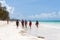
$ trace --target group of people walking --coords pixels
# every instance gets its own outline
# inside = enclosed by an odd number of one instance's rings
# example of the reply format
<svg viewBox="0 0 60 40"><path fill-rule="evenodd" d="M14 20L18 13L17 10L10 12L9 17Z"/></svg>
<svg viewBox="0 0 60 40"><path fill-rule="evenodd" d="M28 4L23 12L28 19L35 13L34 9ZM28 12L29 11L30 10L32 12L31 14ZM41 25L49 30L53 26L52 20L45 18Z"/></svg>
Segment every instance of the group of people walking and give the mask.
<svg viewBox="0 0 60 40"><path fill-rule="evenodd" d="M24 27L27 28L27 23L29 26L31 30L32 22L31 20L29 21L29 25L27 21L28 20L21 20L21 24L23 29ZM19 24L19 20L16 20L16 25L18 29ZM38 29L38 27L39 23L37 19L35 24Z"/></svg>

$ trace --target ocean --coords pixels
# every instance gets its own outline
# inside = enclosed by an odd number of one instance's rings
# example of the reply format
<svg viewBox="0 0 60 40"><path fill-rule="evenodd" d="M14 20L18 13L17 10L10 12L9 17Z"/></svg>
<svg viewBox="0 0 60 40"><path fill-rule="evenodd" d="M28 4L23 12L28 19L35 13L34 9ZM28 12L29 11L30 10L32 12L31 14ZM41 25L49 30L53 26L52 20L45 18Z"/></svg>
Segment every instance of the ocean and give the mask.
<svg viewBox="0 0 60 40"><path fill-rule="evenodd" d="M39 24L41 23L45 24L49 25L47 24L52 25L56 27L60 27L60 20L38 20ZM32 20L32 22L36 22L36 20Z"/></svg>

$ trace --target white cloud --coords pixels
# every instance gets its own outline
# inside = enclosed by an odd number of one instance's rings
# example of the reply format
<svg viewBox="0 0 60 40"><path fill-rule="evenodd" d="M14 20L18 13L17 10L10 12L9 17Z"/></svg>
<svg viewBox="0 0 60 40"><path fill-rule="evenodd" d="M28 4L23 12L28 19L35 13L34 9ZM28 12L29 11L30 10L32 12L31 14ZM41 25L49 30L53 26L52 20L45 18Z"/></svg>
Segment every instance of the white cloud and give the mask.
<svg viewBox="0 0 60 40"><path fill-rule="evenodd" d="M35 19L33 18L42 19L47 19L51 18L49 19L54 18L60 18L60 10L58 13L54 12L48 13L42 13L29 16L28 17L28 18L32 18Z"/></svg>
<svg viewBox="0 0 60 40"><path fill-rule="evenodd" d="M2 3L2 6L6 6L6 7L9 12L9 13L13 13L14 9L14 7L8 5L5 0L0 0L0 3Z"/></svg>

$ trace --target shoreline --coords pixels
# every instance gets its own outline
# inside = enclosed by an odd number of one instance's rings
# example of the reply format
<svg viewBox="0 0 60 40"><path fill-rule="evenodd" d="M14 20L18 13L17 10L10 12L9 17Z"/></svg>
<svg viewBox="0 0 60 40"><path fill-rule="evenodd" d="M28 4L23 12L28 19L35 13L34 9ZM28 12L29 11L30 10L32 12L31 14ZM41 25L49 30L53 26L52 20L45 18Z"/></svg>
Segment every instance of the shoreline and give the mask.
<svg viewBox="0 0 60 40"><path fill-rule="evenodd" d="M50 25L52 24L47 25L49 24L39 23L39 28L37 29L35 25L35 22L33 22L31 31L28 24L27 31L27 33L33 36L37 36L35 37L40 36L45 37L45 40L60 40L60 37L59 39L60 35L60 28L54 28L56 25ZM15 20L14 22L9 22L9 24L7 25L11 26L11 25L15 27L16 28L15 22L16 24ZM21 24L20 22L18 30L19 29L20 31L21 26L22 28ZM0 23L0 25L1 25L1 24ZM58 26L59 25L57 25L57 26Z"/></svg>

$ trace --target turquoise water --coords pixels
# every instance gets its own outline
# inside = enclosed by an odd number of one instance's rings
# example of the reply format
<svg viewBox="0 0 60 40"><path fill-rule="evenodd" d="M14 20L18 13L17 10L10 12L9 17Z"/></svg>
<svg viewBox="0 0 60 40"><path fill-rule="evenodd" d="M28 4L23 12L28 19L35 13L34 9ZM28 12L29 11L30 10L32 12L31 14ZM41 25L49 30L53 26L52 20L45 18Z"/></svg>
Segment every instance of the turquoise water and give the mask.
<svg viewBox="0 0 60 40"><path fill-rule="evenodd" d="M49 24L53 24L60 25L60 20L38 20L38 22L43 23ZM36 22L36 20L32 20L32 22Z"/></svg>
<svg viewBox="0 0 60 40"><path fill-rule="evenodd" d="M60 20L38 20L40 22L60 22ZM32 20L30 20L34 22L37 20Z"/></svg>
<svg viewBox="0 0 60 40"><path fill-rule="evenodd" d="M56 20L44 21L38 20L39 24L42 24L51 25L52 28L56 27L54 28L60 28L60 20ZM32 20L32 22L36 22L36 20Z"/></svg>
<svg viewBox="0 0 60 40"><path fill-rule="evenodd" d="M42 23L51 24L60 25L60 20L52 20L46 21L48 20L42 21L44 20L38 20L38 22ZM36 20L32 20L32 22L36 22Z"/></svg>
<svg viewBox="0 0 60 40"><path fill-rule="evenodd" d="M41 23L52 24L60 24L60 22L39 22Z"/></svg>

